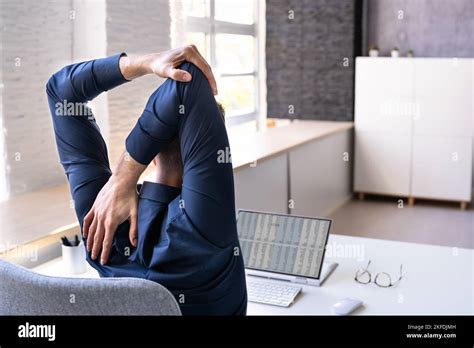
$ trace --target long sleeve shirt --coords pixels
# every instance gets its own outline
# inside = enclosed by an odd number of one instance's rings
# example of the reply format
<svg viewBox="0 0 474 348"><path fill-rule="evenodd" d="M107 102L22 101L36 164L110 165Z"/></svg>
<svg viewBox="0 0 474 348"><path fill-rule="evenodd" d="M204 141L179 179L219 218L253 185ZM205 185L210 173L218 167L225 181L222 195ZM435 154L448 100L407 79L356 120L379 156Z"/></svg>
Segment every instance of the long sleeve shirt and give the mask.
<svg viewBox="0 0 474 348"><path fill-rule="evenodd" d="M184 314L245 314L247 303L244 268L236 227L232 164L221 154L229 152L229 144L224 124L207 80L200 70L192 64L185 62L180 68L192 73L192 82L182 83L168 79L151 95L142 114L126 140L126 151L138 162L148 165L161 149L178 136L184 166L182 189L157 183L145 182L139 186L138 227L138 245L134 249L128 238L129 222L122 223L117 230L108 264L104 265L91 259L90 253L86 253L87 261L104 277L132 276L157 281L174 294ZM69 182L78 220L81 226L98 193L111 176L106 145L87 103L102 93L127 82L119 70L119 55L67 66L53 75L47 83L47 92L59 155Z"/></svg>

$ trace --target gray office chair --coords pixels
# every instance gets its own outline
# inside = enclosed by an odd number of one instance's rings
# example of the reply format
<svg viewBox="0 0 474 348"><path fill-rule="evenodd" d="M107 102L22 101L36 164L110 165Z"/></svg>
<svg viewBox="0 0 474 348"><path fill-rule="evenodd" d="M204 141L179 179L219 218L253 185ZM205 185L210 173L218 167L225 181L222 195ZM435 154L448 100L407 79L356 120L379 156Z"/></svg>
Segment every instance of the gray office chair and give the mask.
<svg viewBox="0 0 474 348"><path fill-rule="evenodd" d="M142 279L130 278L108 278L94 279L68 278L44 276L0 259L0 315L181 315L180 309L173 295L164 287L154 282Z"/></svg>

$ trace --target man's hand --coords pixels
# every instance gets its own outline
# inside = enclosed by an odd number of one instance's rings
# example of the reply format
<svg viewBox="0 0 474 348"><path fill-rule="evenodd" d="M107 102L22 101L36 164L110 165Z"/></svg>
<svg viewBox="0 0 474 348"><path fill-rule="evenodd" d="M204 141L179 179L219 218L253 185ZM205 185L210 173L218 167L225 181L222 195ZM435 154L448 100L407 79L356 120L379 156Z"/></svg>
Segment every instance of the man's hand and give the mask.
<svg viewBox="0 0 474 348"><path fill-rule="evenodd" d="M93 206L84 219L83 230L84 235L87 239L87 250L91 252L91 256L94 261L97 258L102 250L100 261L103 265L107 262L116 230L119 225L128 220L130 223L130 230L129 234L132 245L136 247L137 229L137 216L138 196L136 190L136 186L121 183L119 180L112 176L99 193L95 201Z"/></svg>
<svg viewBox="0 0 474 348"><path fill-rule="evenodd" d="M138 195L136 189L136 185L139 177L146 167L132 159L127 153L122 155L116 171L100 191L91 209L85 217L83 223L83 233L85 238L87 238L87 250L91 252L91 257L94 261L101 254L100 261L103 265L107 262L116 230L119 225L128 220L130 224L129 236L131 244L135 247L137 246L137 227Z"/></svg>
<svg viewBox="0 0 474 348"><path fill-rule="evenodd" d="M177 81L184 82L188 82L193 78L188 72L177 68L180 65L185 61L191 62L199 68L204 74L208 80L214 95L218 94L216 82L210 66L202 56L194 45L187 46L162 52L136 56L123 56L120 60L120 68L123 75L127 80L132 80L135 78L152 73L164 78L170 78Z"/></svg>
<svg viewBox="0 0 474 348"><path fill-rule="evenodd" d="M202 56L194 45L191 45L156 54L150 65L152 72L161 77L170 78L177 81L186 82L190 81L192 77L187 71L181 70L176 68L185 61L191 62L199 68L204 74L208 80L214 95L218 93L215 79L210 66Z"/></svg>

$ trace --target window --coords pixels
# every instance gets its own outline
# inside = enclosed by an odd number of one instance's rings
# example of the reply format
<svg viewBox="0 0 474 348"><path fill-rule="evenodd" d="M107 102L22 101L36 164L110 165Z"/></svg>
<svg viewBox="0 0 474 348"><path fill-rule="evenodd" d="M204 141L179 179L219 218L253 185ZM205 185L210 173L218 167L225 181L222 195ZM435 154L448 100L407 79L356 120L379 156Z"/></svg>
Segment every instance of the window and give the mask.
<svg viewBox="0 0 474 348"><path fill-rule="evenodd" d="M218 83L219 94L217 98L223 105L226 111L226 123L230 126L244 122L257 120L260 108L259 97L260 90L259 85L259 40L257 20L259 11L260 1L250 0L183 0L183 10L186 20L184 40L186 44L194 44L208 61L212 67Z"/></svg>

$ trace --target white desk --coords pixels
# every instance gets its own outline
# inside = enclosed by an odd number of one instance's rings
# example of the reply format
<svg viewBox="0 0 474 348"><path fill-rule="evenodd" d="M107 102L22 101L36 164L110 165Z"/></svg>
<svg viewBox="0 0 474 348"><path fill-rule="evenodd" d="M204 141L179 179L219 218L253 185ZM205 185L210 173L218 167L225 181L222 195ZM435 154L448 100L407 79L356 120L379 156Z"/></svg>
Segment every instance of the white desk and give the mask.
<svg viewBox="0 0 474 348"><path fill-rule="evenodd" d="M332 305L340 299L346 297L359 297L365 305L354 314L411 315L420 314L443 315L474 314L474 250L463 249L353 237L337 235L333 235L329 237L327 261L337 261L340 265L321 287L303 286L303 290L293 305L287 308L252 303L248 305L248 315L317 315L332 314ZM381 271L389 272L394 280L398 278L400 262L404 267L404 277L398 286L393 288L380 288L374 284L364 285L354 282L354 275L357 269L366 265L368 259L373 260L370 269L373 275ZM35 268L37 272L49 275L64 276L64 272L59 258ZM96 271L91 268L83 277L98 277Z"/></svg>

